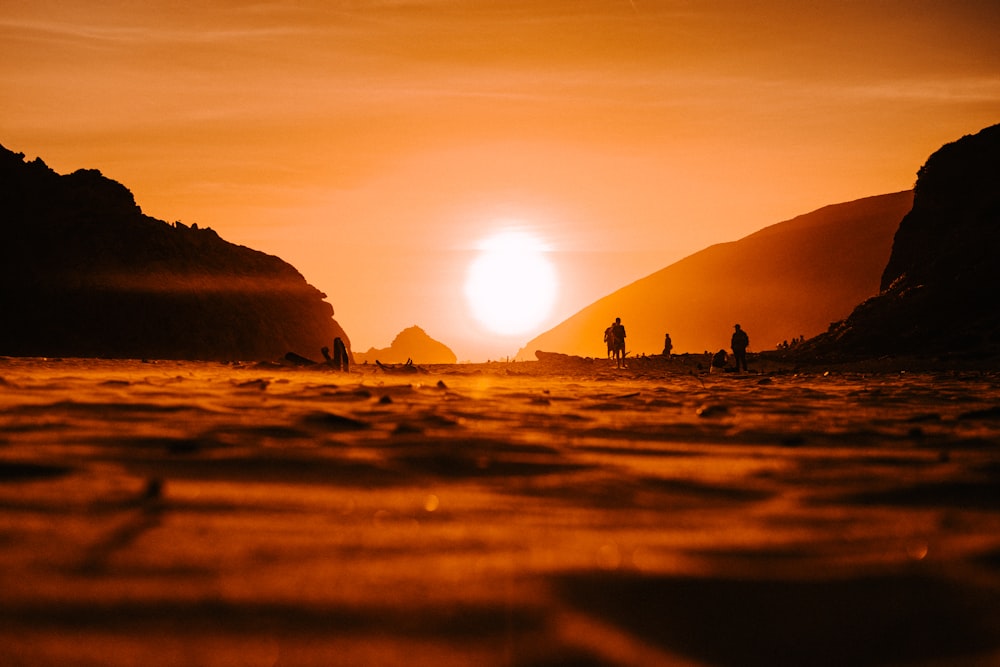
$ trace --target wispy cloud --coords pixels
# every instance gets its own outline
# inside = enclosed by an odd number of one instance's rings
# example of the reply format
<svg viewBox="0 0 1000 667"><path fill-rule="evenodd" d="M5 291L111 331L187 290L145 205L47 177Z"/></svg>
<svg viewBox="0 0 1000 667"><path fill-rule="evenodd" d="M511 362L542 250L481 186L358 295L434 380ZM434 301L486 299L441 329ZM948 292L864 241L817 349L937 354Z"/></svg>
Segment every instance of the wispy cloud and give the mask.
<svg viewBox="0 0 1000 667"><path fill-rule="evenodd" d="M138 25L113 25L105 23L81 23L72 21L38 20L24 19L20 20L0 18L0 32L19 39L57 39L128 45L142 43L153 40L177 43L209 43L230 42L237 43L245 40L283 38L299 35L309 30L304 27L253 27L218 29L189 30Z"/></svg>

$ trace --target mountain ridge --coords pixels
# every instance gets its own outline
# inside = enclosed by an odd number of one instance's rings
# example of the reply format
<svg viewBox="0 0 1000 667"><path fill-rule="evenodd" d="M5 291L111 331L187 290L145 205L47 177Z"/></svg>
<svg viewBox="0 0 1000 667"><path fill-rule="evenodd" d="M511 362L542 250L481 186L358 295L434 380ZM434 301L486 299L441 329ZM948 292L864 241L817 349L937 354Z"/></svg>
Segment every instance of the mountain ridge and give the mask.
<svg viewBox="0 0 1000 667"><path fill-rule="evenodd" d="M580 356L605 356L602 332L615 317L621 317L628 331L627 347L631 355L660 353L665 333L671 334L675 352L697 352L727 347L734 323L741 323L751 336L751 350L769 349L799 336L813 336L827 329L830 323L846 316L856 304L878 292L880 278L890 253L895 230L913 203L912 189L830 205L763 228L739 240L714 244L615 291L528 342L516 355L521 359L533 359L535 350L557 351Z"/></svg>

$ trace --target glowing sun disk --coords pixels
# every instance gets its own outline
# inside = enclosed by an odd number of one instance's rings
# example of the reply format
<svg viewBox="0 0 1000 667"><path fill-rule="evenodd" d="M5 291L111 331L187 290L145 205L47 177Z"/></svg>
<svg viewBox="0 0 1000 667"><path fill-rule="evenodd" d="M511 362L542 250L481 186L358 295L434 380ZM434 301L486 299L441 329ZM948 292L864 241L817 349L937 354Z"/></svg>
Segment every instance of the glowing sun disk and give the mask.
<svg viewBox="0 0 1000 667"><path fill-rule="evenodd" d="M494 333L505 335L523 334L536 326L550 313L556 297L558 281L555 269L547 257L545 247L535 236L519 231L506 231L491 237L482 242L479 253L469 267L465 287L465 295L472 314L478 322Z"/></svg>

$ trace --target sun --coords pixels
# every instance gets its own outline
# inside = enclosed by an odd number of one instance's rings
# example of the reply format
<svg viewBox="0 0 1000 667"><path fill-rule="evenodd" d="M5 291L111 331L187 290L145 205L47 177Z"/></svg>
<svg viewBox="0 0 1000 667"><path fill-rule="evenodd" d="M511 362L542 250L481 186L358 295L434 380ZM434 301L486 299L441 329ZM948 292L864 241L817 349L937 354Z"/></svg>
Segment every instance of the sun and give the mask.
<svg viewBox="0 0 1000 667"><path fill-rule="evenodd" d="M551 312L558 290L558 281L555 268L548 258L546 246L535 236L519 230L507 230L481 241L479 253L469 266L464 291L471 312L475 319L491 332L501 335L514 335L526 333L541 323Z"/></svg>

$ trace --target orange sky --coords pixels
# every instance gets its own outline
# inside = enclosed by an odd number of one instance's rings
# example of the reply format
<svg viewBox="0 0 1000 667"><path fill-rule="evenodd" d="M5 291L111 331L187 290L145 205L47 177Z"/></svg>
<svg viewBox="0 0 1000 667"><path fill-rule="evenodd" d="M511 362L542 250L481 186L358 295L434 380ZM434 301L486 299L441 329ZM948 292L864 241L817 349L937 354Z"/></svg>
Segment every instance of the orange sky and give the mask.
<svg viewBox="0 0 1000 667"><path fill-rule="evenodd" d="M513 355L524 342L602 296L712 243L727 241L823 205L912 187L917 167L940 145L1000 121L1000 3L990 0L833 2L581 0L500 2L445 0L145 3L37 0L0 3L0 144L43 160L60 172L93 167L130 188L147 214L212 227L228 240L282 256L326 294L357 350L387 346L398 331L416 323L467 361ZM545 240L562 280L557 310L535 331L511 339L479 331L463 303L462 283L477 240L512 222Z"/></svg>

